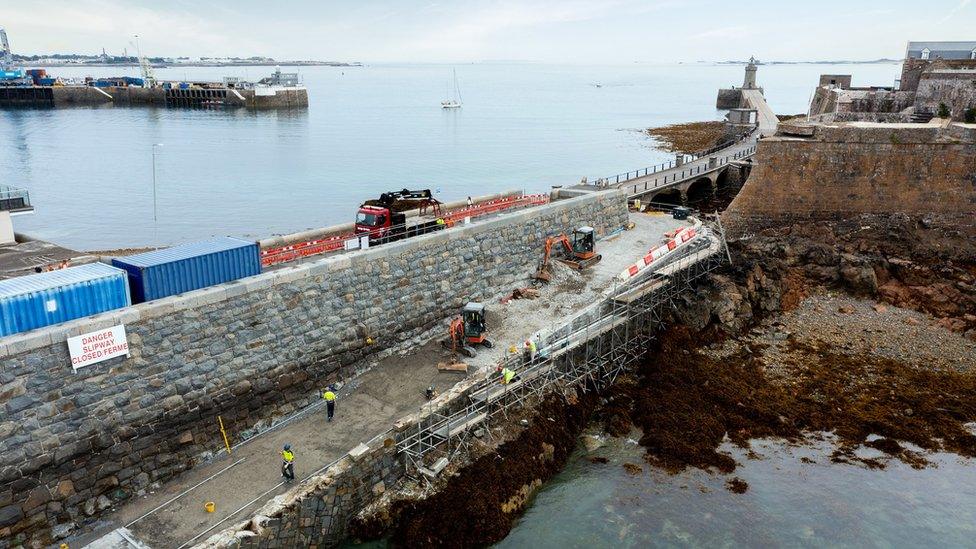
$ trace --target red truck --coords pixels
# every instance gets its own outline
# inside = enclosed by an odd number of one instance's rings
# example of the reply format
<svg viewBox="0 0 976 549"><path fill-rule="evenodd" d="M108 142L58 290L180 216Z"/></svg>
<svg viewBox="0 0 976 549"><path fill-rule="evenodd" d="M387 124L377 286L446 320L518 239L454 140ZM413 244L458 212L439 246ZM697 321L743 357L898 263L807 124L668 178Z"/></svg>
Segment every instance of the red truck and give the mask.
<svg viewBox="0 0 976 549"><path fill-rule="evenodd" d="M444 219L440 218L440 202L433 197L430 190L403 190L382 193L379 199L365 201L358 211L355 224L356 234L369 234L370 243L384 243L431 232L448 227ZM420 209L420 216L407 220L405 211ZM433 214L435 218L424 217L428 212Z"/></svg>

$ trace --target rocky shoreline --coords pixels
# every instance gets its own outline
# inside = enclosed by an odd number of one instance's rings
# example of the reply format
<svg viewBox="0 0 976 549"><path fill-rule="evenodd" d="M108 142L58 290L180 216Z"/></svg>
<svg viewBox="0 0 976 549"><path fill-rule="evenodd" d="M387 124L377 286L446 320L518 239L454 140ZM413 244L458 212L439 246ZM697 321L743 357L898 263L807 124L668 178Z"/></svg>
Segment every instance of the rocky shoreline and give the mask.
<svg viewBox="0 0 976 549"><path fill-rule="evenodd" d="M691 466L730 474L737 466L732 458L715 450L727 439L745 448L755 438L778 437L799 444L830 431L840 438L832 460L884 468L884 460L858 457L859 447L869 447L918 467L926 467L925 451L948 451L976 458L976 300L974 247L963 229L940 226L934 219L912 219L897 215L772 230L732 244L733 267L714 275L676 307L672 321L638 372L618 382L600 415L607 431L619 436L636 427L642 430L647 462L674 472ZM742 492L743 486L732 479L728 489Z"/></svg>
<svg viewBox="0 0 976 549"><path fill-rule="evenodd" d="M729 138L726 123L719 121L706 121L704 122L693 122L667 125L667 126L645 129L642 133L656 140L655 149L663 150L669 152L693 152L708 149Z"/></svg>

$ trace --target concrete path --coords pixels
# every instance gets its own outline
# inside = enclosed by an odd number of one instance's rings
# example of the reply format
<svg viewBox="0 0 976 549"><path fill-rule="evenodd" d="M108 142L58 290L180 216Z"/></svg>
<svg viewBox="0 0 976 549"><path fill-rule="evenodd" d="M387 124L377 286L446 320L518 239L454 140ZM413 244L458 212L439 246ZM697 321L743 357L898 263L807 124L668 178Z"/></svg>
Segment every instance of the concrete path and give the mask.
<svg viewBox="0 0 976 549"><path fill-rule="evenodd" d="M245 519L266 502L295 485L276 487L281 481L279 452L285 443L291 444L296 454L296 474L298 481L336 460L357 445L385 432L396 420L419 409L425 401L424 390L432 384L440 393L466 377L463 373L437 371L436 364L449 356L436 339L404 356L393 356L379 361L340 389L335 420L327 424L324 406L297 413L296 418L233 449L232 454L193 469L153 493L131 501L110 515L97 531L68 542L73 547L118 547L104 543L119 537L110 532L126 526L134 538L154 548L178 548L191 541L197 544L220 530ZM636 228L597 243L597 250L605 258L583 276L574 271L542 289L540 299L518 300L503 306L496 301L488 303L490 331L497 344L471 360L471 375L483 375L511 344L517 344L527 336L587 306L612 284L612 278L662 240L664 232L685 224L666 215L631 214ZM210 500L216 504L216 512L207 514L203 505Z"/></svg>
<svg viewBox="0 0 976 549"><path fill-rule="evenodd" d="M742 100L749 108L753 108L757 110L758 114L759 129L762 136L767 137L775 134L778 126L778 118L766 101L761 90L755 89L742 89Z"/></svg>

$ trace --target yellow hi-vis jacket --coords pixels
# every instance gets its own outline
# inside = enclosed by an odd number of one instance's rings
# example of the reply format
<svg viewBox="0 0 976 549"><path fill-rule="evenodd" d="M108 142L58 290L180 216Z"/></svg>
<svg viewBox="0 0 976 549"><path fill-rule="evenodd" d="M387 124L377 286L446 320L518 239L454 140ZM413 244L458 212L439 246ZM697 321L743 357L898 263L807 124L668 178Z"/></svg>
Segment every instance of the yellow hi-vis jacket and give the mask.
<svg viewBox="0 0 976 549"><path fill-rule="evenodd" d="M502 384L509 384L517 373L513 370L505 367L502 371L502 377L503 375Z"/></svg>
<svg viewBox="0 0 976 549"><path fill-rule="evenodd" d="M281 453L283 460L287 463L292 463L294 459L294 453L290 451L284 449Z"/></svg>
<svg viewBox="0 0 976 549"><path fill-rule="evenodd" d="M336 395L331 390L327 390L323 395L323 399L327 401L328 402L334 402L336 399Z"/></svg>

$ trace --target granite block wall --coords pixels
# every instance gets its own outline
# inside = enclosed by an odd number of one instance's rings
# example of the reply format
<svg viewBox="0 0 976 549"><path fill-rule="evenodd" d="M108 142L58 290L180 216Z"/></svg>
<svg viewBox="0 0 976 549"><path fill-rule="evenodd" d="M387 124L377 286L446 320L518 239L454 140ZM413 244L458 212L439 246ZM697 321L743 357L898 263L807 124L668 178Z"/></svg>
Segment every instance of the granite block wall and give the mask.
<svg viewBox="0 0 976 549"><path fill-rule="evenodd" d="M734 237L766 228L785 225L796 221L825 220L868 214L904 213L911 215L935 214L971 222L976 212L976 131L959 125L942 128L937 126L911 127L907 125L839 126L818 126L812 138L776 137L760 141L751 175L723 216L723 223Z"/></svg>
<svg viewBox="0 0 976 549"><path fill-rule="evenodd" d="M32 541L44 542L157 482L167 481L222 445L215 418L220 414L231 433L239 433L271 418L289 413L315 400L317 388L334 379L343 365L351 365L373 353L413 344L468 301L489 299L511 289L535 268L545 237L587 223L602 235L623 225L628 217L623 193L608 191L565 200L433 234L268 272L251 278L10 337L0 340L0 543L0 548ZM126 326L131 354L72 372L65 338L122 323Z"/></svg>

